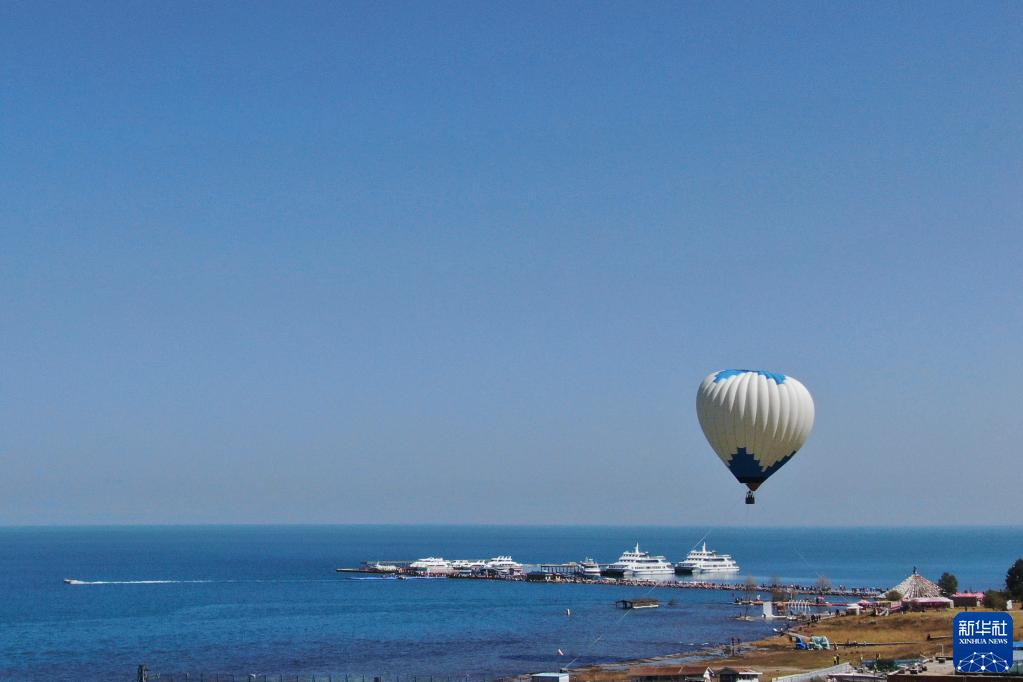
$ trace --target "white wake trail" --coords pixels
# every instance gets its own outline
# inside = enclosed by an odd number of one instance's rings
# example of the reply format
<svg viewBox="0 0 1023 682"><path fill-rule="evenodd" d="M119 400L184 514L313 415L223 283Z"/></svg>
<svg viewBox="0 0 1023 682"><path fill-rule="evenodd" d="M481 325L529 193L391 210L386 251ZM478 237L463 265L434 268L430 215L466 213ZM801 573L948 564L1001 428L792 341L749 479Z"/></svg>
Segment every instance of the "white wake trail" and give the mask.
<svg viewBox="0 0 1023 682"><path fill-rule="evenodd" d="M118 581L85 581L73 579L67 579L64 584L75 585L121 585L144 584L172 584L195 583L212 583L212 580L140 580Z"/></svg>

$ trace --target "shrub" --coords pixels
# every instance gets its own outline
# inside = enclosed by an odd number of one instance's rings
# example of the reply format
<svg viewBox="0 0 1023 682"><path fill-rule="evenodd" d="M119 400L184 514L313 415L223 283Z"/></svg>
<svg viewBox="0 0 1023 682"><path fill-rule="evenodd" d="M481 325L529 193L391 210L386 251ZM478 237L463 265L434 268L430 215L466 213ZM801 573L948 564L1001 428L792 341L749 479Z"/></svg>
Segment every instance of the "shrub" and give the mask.
<svg viewBox="0 0 1023 682"><path fill-rule="evenodd" d="M984 593L983 606L997 610L1005 610L1007 603L1007 598L1006 593L993 590L989 590Z"/></svg>

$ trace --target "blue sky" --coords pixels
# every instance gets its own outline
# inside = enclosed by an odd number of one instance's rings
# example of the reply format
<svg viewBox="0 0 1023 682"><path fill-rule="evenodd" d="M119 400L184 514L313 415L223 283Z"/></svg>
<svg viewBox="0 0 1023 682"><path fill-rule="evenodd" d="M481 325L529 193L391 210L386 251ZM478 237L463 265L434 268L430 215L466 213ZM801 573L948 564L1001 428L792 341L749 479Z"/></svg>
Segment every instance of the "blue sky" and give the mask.
<svg viewBox="0 0 1023 682"><path fill-rule="evenodd" d="M1023 7L1017 3L207 3L11 3L0 4L0 462L0 523L413 522L727 524L1019 524L1018 462L1023 284ZM728 367L762 367L799 377L816 398L817 424L804 450L762 488L755 508L742 505L742 490L707 446L694 414L695 391L706 373Z"/></svg>

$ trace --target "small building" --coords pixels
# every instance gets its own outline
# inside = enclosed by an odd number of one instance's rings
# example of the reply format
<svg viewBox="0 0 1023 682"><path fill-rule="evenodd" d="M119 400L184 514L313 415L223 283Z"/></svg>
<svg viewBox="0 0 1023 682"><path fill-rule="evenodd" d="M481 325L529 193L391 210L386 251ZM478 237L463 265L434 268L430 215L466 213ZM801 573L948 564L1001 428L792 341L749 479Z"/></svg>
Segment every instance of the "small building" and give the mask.
<svg viewBox="0 0 1023 682"><path fill-rule="evenodd" d="M717 671L717 674L719 682L759 682L763 673L749 668L738 668L726 667Z"/></svg>
<svg viewBox="0 0 1023 682"><path fill-rule="evenodd" d="M954 605L958 607L978 607L982 605L984 594L981 592L957 592L951 596Z"/></svg>
<svg viewBox="0 0 1023 682"><path fill-rule="evenodd" d="M994 679L1000 682L1023 682L1023 676L1012 674L1001 674L989 676L977 675L977 676L958 674L953 675L941 674L924 673L892 673L887 676L887 682L963 682L964 680L972 678L986 680L990 680Z"/></svg>
<svg viewBox="0 0 1023 682"><path fill-rule="evenodd" d="M547 574L555 574L567 577L573 577L579 572L579 565L574 562L559 564L540 564L540 572Z"/></svg>
<svg viewBox="0 0 1023 682"><path fill-rule="evenodd" d="M531 682L570 682L570 675L566 672L545 672L543 673L536 673L531 675Z"/></svg>
<svg viewBox="0 0 1023 682"><path fill-rule="evenodd" d="M953 605L953 600L943 597L929 597L927 598L920 597L916 598L903 600L903 605L907 610L916 611L950 609Z"/></svg>
<svg viewBox="0 0 1023 682"><path fill-rule="evenodd" d="M631 682L711 682L714 675L712 669L705 666L648 666L630 669L629 676Z"/></svg>

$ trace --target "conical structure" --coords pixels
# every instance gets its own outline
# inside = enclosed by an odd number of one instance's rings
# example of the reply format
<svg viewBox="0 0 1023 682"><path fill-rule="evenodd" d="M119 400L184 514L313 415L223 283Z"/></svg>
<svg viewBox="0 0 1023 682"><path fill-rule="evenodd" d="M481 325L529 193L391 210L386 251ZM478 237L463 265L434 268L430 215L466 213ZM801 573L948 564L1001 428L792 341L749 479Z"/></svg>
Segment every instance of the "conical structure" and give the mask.
<svg viewBox="0 0 1023 682"><path fill-rule="evenodd" d="M913 573L892 589L901 594L904 600L919 599L929 599L942 597L941 590L937 584L918 574L914 568Z"/></svg>

